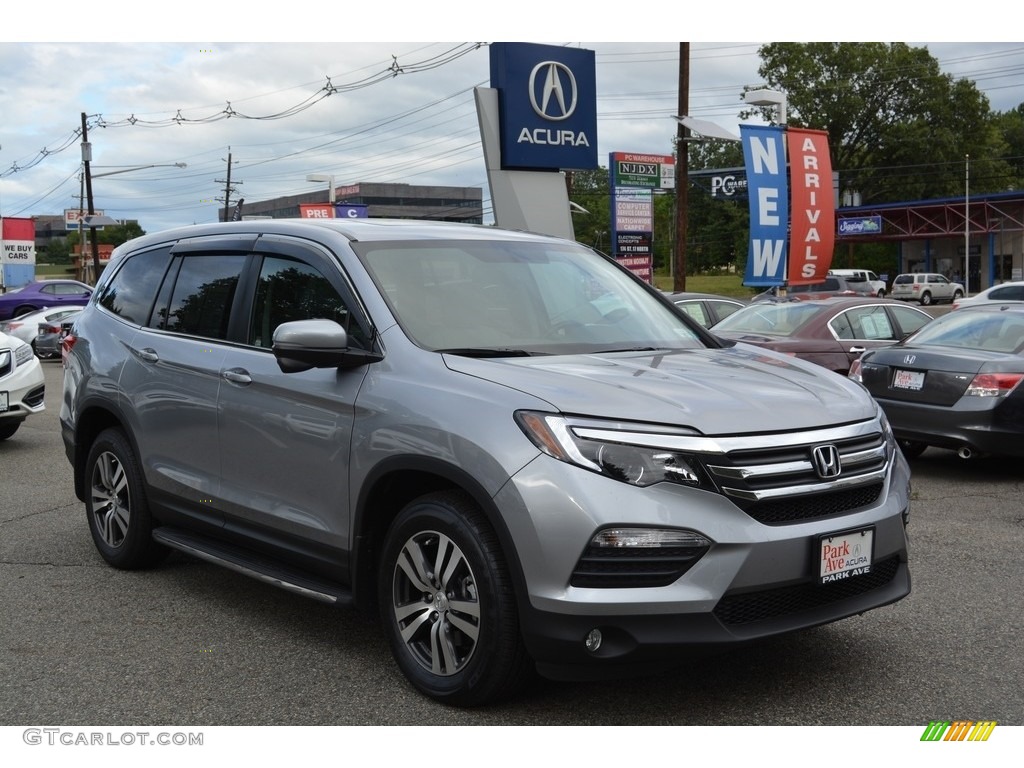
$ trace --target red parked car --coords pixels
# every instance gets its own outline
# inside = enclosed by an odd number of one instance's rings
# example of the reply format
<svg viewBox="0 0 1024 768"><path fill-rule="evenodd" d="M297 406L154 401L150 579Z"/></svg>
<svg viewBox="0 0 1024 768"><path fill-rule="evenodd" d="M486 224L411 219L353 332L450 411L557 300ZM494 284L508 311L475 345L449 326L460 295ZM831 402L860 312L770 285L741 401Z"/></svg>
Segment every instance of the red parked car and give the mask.
<svg viewBox="0 0 1024 768"><path fill-rule="evenodd" d="M714 326L710 331L721 338L755 345L810 361L845 375L853 362L865 351L894 344L930 322L933 317L923 310L900 301L866 297L780 302L760 302L737 311Z"/></svg>

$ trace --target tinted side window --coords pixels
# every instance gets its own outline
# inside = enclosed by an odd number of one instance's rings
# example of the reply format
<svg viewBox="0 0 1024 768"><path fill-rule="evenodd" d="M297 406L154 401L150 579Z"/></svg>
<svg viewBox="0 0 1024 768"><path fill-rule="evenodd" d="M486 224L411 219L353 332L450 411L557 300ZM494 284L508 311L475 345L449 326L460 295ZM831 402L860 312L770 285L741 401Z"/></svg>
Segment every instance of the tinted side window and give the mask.
<svg viewBox="0 0 1024 768"><path fill-rule="evenodd" d="M988 299L1005 301L1006 300L1020 300L1024 299L1024 287L1020 286L1009 286L996 289L990 292Z"/></svg>
<svg viewBox="0 0 1024 768"><path fill-rule="evenodd" d="M326 319L335 321L350 333L350 343L366 347L366 340L360 328L351 322L348 308L329 281L316 269L302 262L285 258L267 256L263 261L256 290L252 319L247 339L248 344L269 348L272 343L273 332L281 323L309 319Z"/></svg>
<svg viewBox="0 0 1024 768"><path fill-rule="evenodd" d="M168 250L154 250L128 256L111 280L103 287L98 303L111 312L132 323L143 325L147 323L158 289L163 278L170 258Z"/></svg>
<svg viewBox="0 0 1024 768"><path fill-rule="evenodd" d="M918 330L929 322L931 318L909 308L889 306L888 309L894 315L899 326L901 333L905 336Z"/></svg>
<svg viewBox="0 0 1024 768"><path fill-rule="evenodd" d="M223 255L211 256L198 255L184 257L174 286L164 328L170 331L216 339L225 339L232 305L240 276L247 259L246 255Z"/></svg>

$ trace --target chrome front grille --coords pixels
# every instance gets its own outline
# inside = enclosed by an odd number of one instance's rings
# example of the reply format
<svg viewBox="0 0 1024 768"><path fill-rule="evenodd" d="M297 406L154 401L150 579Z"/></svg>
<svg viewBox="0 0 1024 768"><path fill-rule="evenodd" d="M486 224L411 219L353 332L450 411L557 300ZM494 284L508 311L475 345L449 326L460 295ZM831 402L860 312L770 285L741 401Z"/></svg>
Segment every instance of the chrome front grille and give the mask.
<svg viewBox="0 0 1024 768"><path fill-rule="evenodd" d="M768 447L746 448L738 447L708 461L706 467L723 493L748 514L764 524L775 525L834 516L875 503L882 492L890 458L888 445L882 433L874 431L846 436L839 434L811 434L811 440ZM833 446L837 449L839 473L832 477L823 477L816 465L814 454L816 446Z"/></svg>
<svg viewBox="0 0 1024 768"><path fill-rule="evenodd" d="M758 435L716 437L678 434L670 431L611 430L582 423L573 427L573 433L584 439L663 449L680 453L702 467L710 484L753 518L767 525L780 525L837 516L876 503L884 488L895 447L883 431L878 419L822 429Z"/></svg>

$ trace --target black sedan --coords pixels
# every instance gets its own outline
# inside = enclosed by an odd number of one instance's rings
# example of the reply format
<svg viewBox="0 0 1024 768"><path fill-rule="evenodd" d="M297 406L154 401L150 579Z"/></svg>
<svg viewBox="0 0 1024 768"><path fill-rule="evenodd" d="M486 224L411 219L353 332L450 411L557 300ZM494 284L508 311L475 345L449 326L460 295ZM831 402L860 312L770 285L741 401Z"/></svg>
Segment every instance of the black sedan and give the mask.
<svg viewBox="0 0 1024 768"><path fill-rule="evenodd" d="M849 376L861 382L882 406L907 457L914 458L930 446L956 450L963 459L982 454L1024 457L1024 320L1024 305L1003 306L989 305L963 308L940 317L900 343L887 348L869 351L852 367Z"/></svg>

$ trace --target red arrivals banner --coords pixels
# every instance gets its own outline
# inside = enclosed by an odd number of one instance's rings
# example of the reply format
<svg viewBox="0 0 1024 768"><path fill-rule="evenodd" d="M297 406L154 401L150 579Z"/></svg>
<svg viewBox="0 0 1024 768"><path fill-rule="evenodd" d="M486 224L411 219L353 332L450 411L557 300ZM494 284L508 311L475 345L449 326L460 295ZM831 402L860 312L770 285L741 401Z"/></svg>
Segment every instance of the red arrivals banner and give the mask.
<svg viewBox="0 0 1024 768"><path fill-rule="evenodd" d="M791 223L789 257L787 276L789 284L804 284L820 282L825 278L831 265L835 236L835 211L832 184L832 173L827 131L787 128L786 133L790 167Z"/></svg>

